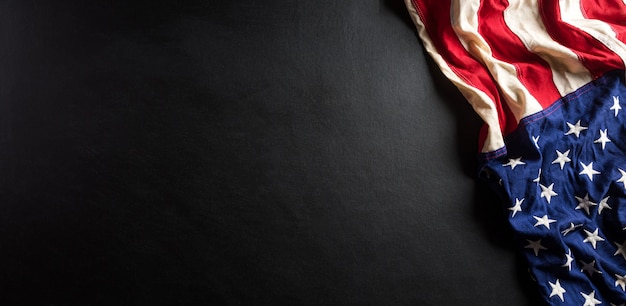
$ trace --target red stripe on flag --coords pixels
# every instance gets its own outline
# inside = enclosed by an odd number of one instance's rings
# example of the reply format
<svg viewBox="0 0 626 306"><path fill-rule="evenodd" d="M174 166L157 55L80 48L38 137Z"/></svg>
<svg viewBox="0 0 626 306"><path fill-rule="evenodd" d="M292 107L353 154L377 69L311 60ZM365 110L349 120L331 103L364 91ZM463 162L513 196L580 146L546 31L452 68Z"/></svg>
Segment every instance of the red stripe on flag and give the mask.
<svg viewBox="0 0 626 306"><path fill-rule="evenodd" d="M424 24L425 29L432 41L437 51L455 74L469 85L482 91L491 98L498 113L498 117L501 129L504 135L514 130L517 124L512 112L506 107L502 103L499 92L488 70L467 52L459 40L451 25L450 10L451 5L449 0L411 0L420 18ZM481 133L480 145L481 147L485 139L485 133Z"/></svg>
<svg viewBox="0 0 626 306"><path fill-rule="evenodd" d="M626 43L626 4L621 0L581 0L580 3L583 14L586 18L600 20L610 25L619 40Z"/></svg>
<svg viewBox="0 0 626 306"><path fill-rule="evenodd" d="M521 40L508 27L504 18L504 11L509 5L508 1L492 2L487 5L482 5L478 11L479 23L479 32L488 43L492 51L494 58L512 64L516 67L518 79L538 101L544 109L562 97L553 82L551 69L548 63L535 54L529 51Z"/></svg>
<svg viewBox="0 0 626 306"><path fill-rule="evenodd" d="M576 53L583 64L587 68L594 78L598 78L607 72L616 69L624 69L624 64L619 56L606 47L606 46L587 33L567 23L562 21L560 9L558 1L550 0L539 0L539 4L540 14L547 31L554 40Z"/></svg>

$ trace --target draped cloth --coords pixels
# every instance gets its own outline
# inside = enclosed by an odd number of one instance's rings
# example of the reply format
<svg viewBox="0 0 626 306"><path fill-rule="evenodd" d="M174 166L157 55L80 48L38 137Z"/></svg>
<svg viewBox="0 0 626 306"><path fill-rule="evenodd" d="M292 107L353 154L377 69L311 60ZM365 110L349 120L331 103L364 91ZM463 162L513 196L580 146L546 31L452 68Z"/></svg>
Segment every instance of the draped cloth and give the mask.
<svg viewBox="0 0 626 306"><path fill-rule="evenodd" d="M406 0L406 4L425 48L448 79L453 82L485 123L479 137L480 177L492 185L504 202L503 209L515 233L520 251L527 260L530 272L546 302L555 305L620 305L626 303L626 112L625 64L626 60L626 0L545 1L541 0Z"/></svg>

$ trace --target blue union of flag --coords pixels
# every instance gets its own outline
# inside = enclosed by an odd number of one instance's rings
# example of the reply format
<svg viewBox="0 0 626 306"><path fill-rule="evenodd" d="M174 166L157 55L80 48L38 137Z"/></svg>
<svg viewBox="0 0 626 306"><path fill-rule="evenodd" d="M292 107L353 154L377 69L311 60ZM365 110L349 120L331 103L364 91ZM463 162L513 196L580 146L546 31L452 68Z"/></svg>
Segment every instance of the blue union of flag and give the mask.
<svg viewBox="0 0 626 306"><path fill-rule="evenodd" d="M505 138L506 147L482 156L482 176L506 199L510 199L510 206L505 210L517 236L521 250L529 262L532 274L549 302L559 305L598 305L602 302L618 305L626 300L626 139L626 113L621 112L620 100L626 98L623 71L617 71L607 74L559 100L551 106L520 121L517 129Z"/></svg>

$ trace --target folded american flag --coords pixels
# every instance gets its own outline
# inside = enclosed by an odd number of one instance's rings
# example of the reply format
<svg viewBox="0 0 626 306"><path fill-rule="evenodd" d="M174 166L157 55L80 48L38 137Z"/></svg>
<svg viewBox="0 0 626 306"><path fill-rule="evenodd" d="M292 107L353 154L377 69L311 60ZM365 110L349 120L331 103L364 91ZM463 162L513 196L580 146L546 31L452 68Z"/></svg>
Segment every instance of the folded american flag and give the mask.
<svg viewBox="0 0 626 306"><path fill-rule="evenodd" d="M506 212L531 272L546 302L555 305L623 305L626 301L626 109L625 63L626 54L626 0L543 1L539 0L482 1L478 0L405 0L426 49L446 76L458 87L485 123L480 139L480 174L504 199Z"/></svg>

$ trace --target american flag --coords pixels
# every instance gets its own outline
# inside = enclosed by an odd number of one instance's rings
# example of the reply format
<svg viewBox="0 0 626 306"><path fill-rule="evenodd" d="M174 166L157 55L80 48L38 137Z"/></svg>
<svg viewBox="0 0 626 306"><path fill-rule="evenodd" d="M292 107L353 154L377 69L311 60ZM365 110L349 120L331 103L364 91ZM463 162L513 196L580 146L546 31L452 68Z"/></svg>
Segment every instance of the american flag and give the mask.
<svg viewBox="0 0 626 306"><path fill-rule="evenodd" d="M478 0L405 0L425 48L443 72L459 89L485 123L480 139L480 174L504 198L505 210L519 242L520 250L527 260L530 272L546 302L555 305L626 305L626 112L625 64L626 60L626 0L543 1L539 0L482 1Z"/></svg>

